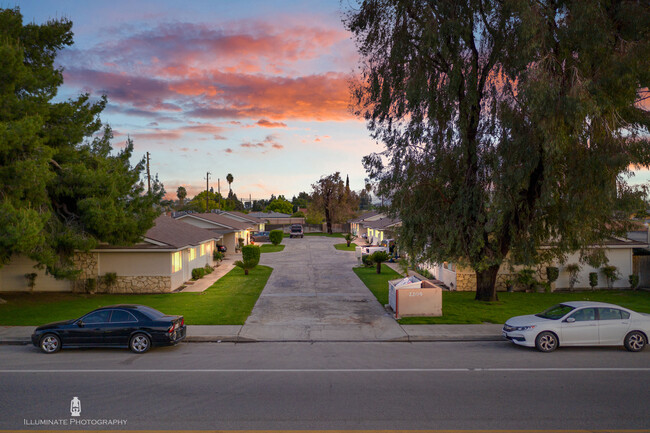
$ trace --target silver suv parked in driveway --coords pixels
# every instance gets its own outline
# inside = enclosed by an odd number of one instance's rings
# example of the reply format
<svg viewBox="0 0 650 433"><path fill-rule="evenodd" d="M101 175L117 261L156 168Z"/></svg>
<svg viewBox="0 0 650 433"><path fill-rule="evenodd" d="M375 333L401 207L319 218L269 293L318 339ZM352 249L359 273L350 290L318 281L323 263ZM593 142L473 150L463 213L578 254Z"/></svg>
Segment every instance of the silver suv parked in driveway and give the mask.
<svg viewBox="0 0 650 433"><path fill-rule="evenodd" d="M290 229L290 238L297 237L303 238L304 236L303 232L303 228L301 224L293 224Z"/></svg>

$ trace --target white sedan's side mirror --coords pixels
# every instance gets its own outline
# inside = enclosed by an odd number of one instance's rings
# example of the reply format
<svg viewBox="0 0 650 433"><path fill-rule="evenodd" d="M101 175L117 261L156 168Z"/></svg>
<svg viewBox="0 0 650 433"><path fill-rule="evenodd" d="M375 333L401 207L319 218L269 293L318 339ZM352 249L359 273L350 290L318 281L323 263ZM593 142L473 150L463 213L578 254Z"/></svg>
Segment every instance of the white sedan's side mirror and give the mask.
<svg viewBox="0 0 650 433"><path fill-rule="evenodd" d="M565 321L565 322L569 323L573 323L577 320L575 318L571 317L569 319L568 317Z"/></svg>

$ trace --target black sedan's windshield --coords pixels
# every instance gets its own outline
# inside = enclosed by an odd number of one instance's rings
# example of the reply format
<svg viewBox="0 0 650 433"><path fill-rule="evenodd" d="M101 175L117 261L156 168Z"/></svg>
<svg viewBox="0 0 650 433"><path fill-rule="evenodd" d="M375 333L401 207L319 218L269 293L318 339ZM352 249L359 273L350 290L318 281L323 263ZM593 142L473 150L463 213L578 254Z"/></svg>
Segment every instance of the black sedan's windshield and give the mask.
<svg viewBox="0 0 650 433"><path fill-rule="evenodd" d="M568 313L574 309L574 307L562 304L558 304L548 309L543 312L535 315L538 317L555 320L559 319L563 317Z"/></svg>

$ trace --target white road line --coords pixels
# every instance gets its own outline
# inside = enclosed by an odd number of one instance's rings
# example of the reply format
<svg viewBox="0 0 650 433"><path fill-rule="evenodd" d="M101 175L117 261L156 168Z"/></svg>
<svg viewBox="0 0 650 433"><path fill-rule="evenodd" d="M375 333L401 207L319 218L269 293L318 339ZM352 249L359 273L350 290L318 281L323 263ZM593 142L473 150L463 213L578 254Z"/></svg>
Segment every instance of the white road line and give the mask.
<svg viewBox="0 0 650 433"><path fill-rule="evenodd" d="M23 373L71 373L75 374L84 373L378 373L408 373L412 372L423 373L456 372L650 372L650 368L632 368L585 367L581 368L386 368L364 369L26 369L18 370L4 369L0 370L0 374Z"/></svg>

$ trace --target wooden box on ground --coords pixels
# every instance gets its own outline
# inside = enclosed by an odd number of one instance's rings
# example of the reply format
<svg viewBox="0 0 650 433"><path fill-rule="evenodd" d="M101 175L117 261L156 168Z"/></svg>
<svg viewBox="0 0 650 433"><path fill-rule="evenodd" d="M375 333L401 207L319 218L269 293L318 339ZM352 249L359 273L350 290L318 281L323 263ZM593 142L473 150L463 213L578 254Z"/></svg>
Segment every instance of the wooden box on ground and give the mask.
<svg viewBox="0 0 650 433"><path fill-rule="evenodd" d="M420 316L442 316L442 288L431 282L426 280L420 280L416 277L412 276L411 277L389 281L389 304L395 313L396 318Z"/></svg>

